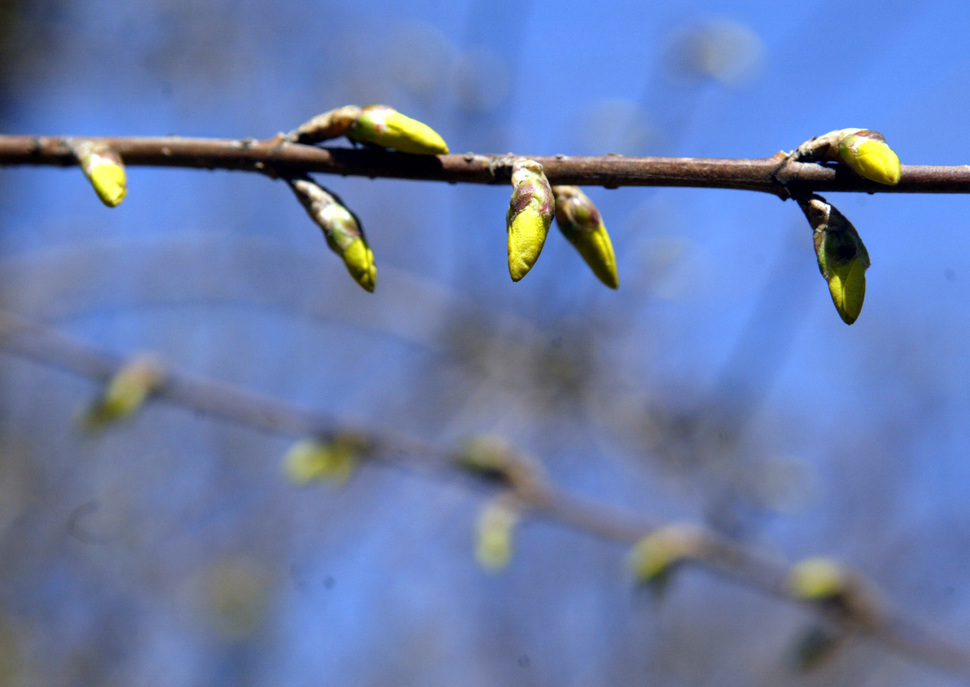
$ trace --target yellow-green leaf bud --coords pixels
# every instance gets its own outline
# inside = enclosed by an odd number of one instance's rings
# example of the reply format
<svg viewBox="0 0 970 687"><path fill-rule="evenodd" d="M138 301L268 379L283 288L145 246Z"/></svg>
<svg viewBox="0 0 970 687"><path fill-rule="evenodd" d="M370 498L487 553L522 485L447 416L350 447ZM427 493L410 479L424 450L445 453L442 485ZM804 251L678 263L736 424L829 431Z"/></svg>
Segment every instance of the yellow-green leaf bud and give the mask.
<svg viewBox="0 0 970 687"><path fill-rule="evenodd" d="M839 140L838 147L839 158L858 174L867 179L886 185L897 185L901 176L901 166L898 156L887 144L884 136L877 132L864 129L845 129Z"/></svg>
<svg viewBox="0 0 970 687"><path fill-rule="evenodd" d="M476 521L476 548L475 553L476 561L487 571L495 572L505 569L509 564L513 555L514 532L519 520L519 512L508 503L508 499L500 495L485 505Z"/></svg>
<svg viewBox="0 0 970 687"><path fill-rule="evenodd" d="M575 186L556 186L552 188L555 199L555 214L557 223L562 233L577 250L599 279L610 288L618 289L618 276L615 256L610 238L597 208L581 189Z"/></svg>
<svg viewBox="0 0 970 687"><path fill-rule="evenodd" d="M514 188L507 214L508 246L508 260L510 275L513 281L519 281L531 270L543 248L553 216L555 203L552 191L541 165L537 162L524 158L517 158L513 163L511 179Z"/></svg>
<svg viewBox="0 0 970 687"><path fill-rule="evenodd" d="M791 570L788 577L788 586L794 596L800 599L808 601L820 601L833 599L841 595L846 591L849 575L843 566L832 560L821 556L804 560L796 564Z"/></svg>
<svg viewBox="0 0 970 687"><path fill-rule="evenodd" d="M850 325L855 322L861 312L866 290L865 273L871 264L867 250L854 226L836 208L819 196L814 195L798 202L814 230L814 243L820 271L828 284L833 302L844 322Z"/></svg>
<svg viewBox="0 0 970 687"><path fill-rule="evenodd" d="M142 407L149 396L160 387L164 380L164 371L160 363L152 356L143 356L134 359L127 363L111 378L102 394L90 404L81 414L80 423L85 430L92 431L103 429L110 424L131 417Z"/></svg>
<svg viewBox="0 0 970 687"><path fill-rule="evenodd" d="M362 109L353 105L349 105L329 111L312 118L290 133L287 138L292 141L309 144L345 135L360 115Z"/></svg>
<svg viewBox="0 0 970 687"><path fill-rule="evenodd" d="M629 567L636 580L640 583L646 584L658 581L670 571L672 567L695 555L701 543L701 531L693 525L675 524L656 529L639 540L630 551L628 558Z"/></svg>
<svg viewBox="0 0 970 687"><path fill-rule="evenodd" d="M286 453L283 465L285 474L290 481L298 485L304 485L315 480L330 482L336 485L342 485L348 481L357 467L362 446L356 439L345 439L339 436L335 440L329 441L315 438L302 440L293 445Z"/></svg>
<svg viewBox="0 0 970 687"><path fill-rule="evenodd" d="M373 292L376 285L377 272L373 254L366 240L359 220L353 212L348 209L338 197L307 177L294 177L285 179L313 221L322 229L329 247L342 258L349 272L358 284L368 291Z"/></svg>
<svg viewBox="0 0 970 687"><path fill-rule="evenodd" d="M121 203L127 192L126 172L120 156L117 152L105 144L86 140L72 142L72 148L83 172L92 185L99 199L108 207L114 207Z"/></svg>
<svg viewBox="0 0 970 687"><path fill-rule="evenodd" d="M447 154L449 150L447 145L440 135L422 122L412 119L385 105L369 105L362 108L360 114L347 132L348 138L353 141L396 150L407 153L429 155Z"/></svg>

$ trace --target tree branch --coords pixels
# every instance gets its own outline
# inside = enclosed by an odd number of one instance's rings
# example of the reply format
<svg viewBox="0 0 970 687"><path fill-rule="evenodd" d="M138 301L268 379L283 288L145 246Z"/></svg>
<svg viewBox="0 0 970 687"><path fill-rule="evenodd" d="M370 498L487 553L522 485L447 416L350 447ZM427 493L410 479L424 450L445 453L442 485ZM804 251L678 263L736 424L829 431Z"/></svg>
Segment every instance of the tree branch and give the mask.
<svg viewBox="0 0 970 687"><path fill-rule="evenodd" d="M871 583L856 575L857 585L846 589L845 601L834 615L831 600L807 602L788 586L789 565L782 560L703 528L691 526L692 548L681 561L698 565L769 595L809 606L848 631L862 631L897 653L956 676L970 686L970 648L941 637L886 602ZM435 447L385 432L362 431L339 424L337 420L275 399L167 367L162 382L153 395L186 408L276 434L329 437L350 431L365 437L373 448L373 459L433 474L453 465L452 455ZM556 488L542 474L532 474L522 483L530 486L516 489L515 483L506 483L529 512L599 538L630 546L663 526L606 505L592 503ZM9 353L103 382L108 380L121 369L125 361L44 326L30 322L14 314L0 311L0 347Z"/></svg>
<svg viewBox="0 0 970 687"><path fill-rule="evenodd" d="M367 148L327 148L286 142L281 135L267 140L241 140L168 137L116 137L0 136L0 165L72 166L78 164L69 144L70 140L88 140L106 144L120 154L126 166L153 166L255 171L273 175L314 172L327 174L484 184L508 184L511 170L507 155L412 155ZM784 152L767 158L741 159L598 156L530 156L541 164L551 184L607 187L648 186L725 188L766 192L786 199L792 194L833 191L907 193L970 193L970 166L903 165L901 180L897 186L887 186L864 180L842 166L813 163L786 162Z"/></svg>

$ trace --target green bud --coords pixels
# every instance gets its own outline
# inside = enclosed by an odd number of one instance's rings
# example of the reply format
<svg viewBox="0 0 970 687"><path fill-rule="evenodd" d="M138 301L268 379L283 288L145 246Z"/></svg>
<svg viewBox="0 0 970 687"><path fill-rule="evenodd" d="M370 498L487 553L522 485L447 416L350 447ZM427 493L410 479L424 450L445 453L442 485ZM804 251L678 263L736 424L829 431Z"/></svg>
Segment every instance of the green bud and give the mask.
<svg viewBox="0 0 970 687"><path fill-rule="evenodd" d="M555 198L555 214L558 225L562 233L577 250L599 279L610 288L618 289L618 276L615 256L610 238L597 208L581 189L575 186L557 186L551 188Z"/></svg>
<svg viewBox="0 0 970 687"><path fill-rule="evenodd" d="M287 138L292 141L309 144L345 135L360 115L362 111L358 106L349 105L329 111L312 118L290 133Z"/></svg>
<svg viewBox="0 0 970 687"><path fill-rule="evenodd" d="M800 562L791 569L788 579L788 586L794 596L805 601L818 601L831 600L843 594L846 590L849 576L846 570L839 564L831 559L820 557L814 557Z"/></svg>
<svg viewBox="0 0 970 687"><path fill-rule="evenodd" d="M696 554L701 542L701 533L698 528L692 525L684 525L676 524L655 529L637 542L628 555L629 568L637 581L642 584L650 584L664 580L673 567Z"/></svg>
<svg viewBox="0 0 970 687"><path fill-rule="evenodd" d="M551 188L540 164L525 158L517 158L513 163L511 179L514 188L507 215L508 245L508 259L510 275L513 281L519 281L529 272L535 263L544 245L553 216L555 202Z"/></svg>
<svg viewBox="0 0 970 687"><path fill-rule="evenodd" d="M329 247L343 259L348 270L357 283L370 293L375 290L377 273L373 254L367 242L359 221L355 214L347 208L336 194L328 191L307 176L286 178L288 184L315 223L322 229Z"/></svg>
<svg viewBox="0 0 970 687"><path fill-rule="evenodd" d="M286 476L294 484L303 485L315 480L325 481L339 486L347 482L353 474L358 464L361 453L365 450L365 445L358 436L339 436L331 441L315 438L302 440L293 445L286 453L283 465Z"/></svg>
<svg viewBox="0 0 970 687"><path fill-rule="evenodd" d="M839 140L838 147L839 158L858 174L867 179L886 185L897 185L901 176L901 166L897 154L886 144L885 137L880 133L864 129L845 129Z"/></svg>
<svg viewBox="0 0 970 687"><path fill-rule="evenodd" d="M148 398L164 382L164 372L162 366L154 357L145 355L132 360L126 364L111 378L102 394L96 399L80 414L80 426L88 431L98 431L111 424L133 416L144 404Z"/></svg>
<svg viewBox="0 0 970 687"><path fill-rule="evenodd" d="M121 203L127 192L126 172L119 154L105 144L84 140L72 143L72 148L83 172L93 187L100 200L108 207L114 207Z"/></svg>
<svg viewBox="0 0 970 687"><path fill-rule="evenodd" d="M817 669L830 660L840 647L844 645L847 638L846 632L819 625L814 625L809 628L798 638L791 651L791 666L796 673L804 673Z"/></svg>
<svg viewBox="0 0 970 687"><path fill-rule="evenodd" d="M819 196L814 195L798 201L814 231L814 243L820 271L828 284L833 302L844 322L850 325L855 322L861 312L865 296L865 273L870 265L869 255L856 229L836 208Z"/></svg>
<svg viewBox="0 0 970 687"><path fill-rule="evenodd" d="M512 559L515 528L519 520L519 512L510 505L505 495L500 495L485 505L476 521L476 542L475 557L480 566L491 572L496 572L507 568Z"/></svg>
<svg viewBox="0 0 970 687"><path fill-rule="evenodd" d="M447 154L449 150L447 145L439 134L423 123L408 117L386 105L369 105L362 108L360 115L348 130L347 135L352 141L393 149L407 153L427 155Z"/></svg>

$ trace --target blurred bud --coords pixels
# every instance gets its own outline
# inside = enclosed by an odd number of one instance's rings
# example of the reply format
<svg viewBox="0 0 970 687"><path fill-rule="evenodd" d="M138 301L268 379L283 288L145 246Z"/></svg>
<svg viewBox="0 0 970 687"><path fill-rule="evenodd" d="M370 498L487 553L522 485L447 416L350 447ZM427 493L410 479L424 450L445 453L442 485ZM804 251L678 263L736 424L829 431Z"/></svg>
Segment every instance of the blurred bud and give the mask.
<svg viewBox="0 0 970 687"><path fill-rule="evenodd" d="M360 437L349 435L341 435L330 441L319 439L307 439L299 441L288 450L284 458L284 471L288 479L295 484L304 485L313 480L326 481L339 486L345 484L353 474L359 461L360 456L366 449L366 442Z"/></svg>
<svg viewBox="0 0 970 687"><path fill-rule="evenodd" d="M360 115L351 126L346 135L353 141L393 149L406 153L430 155L447 154L449 150L446 143L439 134L423 123L405 116L389 106L379 105L369 105L362 108Z"/></svg>
<svg viewBox="0 0 970 687"><path fill-rule="evenodd" d="M597 208L581 189L575 186L557 186L552 188L555 200L555 214L558 225L562 233L577 250L599 279L610 288L618 289L618 276L615 256L610 238Z"/></svg>
<svg viewBox="0 0 970 687"><path fill-rule="evenodd" d="M880 133L864 129L845 129L838 143L838 154L841 160L862 177L886 185L897 185L901 176L901 166L898 156L886 143L884 136Z"/></svg>
<svg viewBox="0 0 970 687"><path fill-rule="evenodd" d="M312 118L290 133L287 138L292 141L309 144L345 135L361 113L361 109L353 104L329 111Z"/></svg>
<svg viewBox="0 0 970 687"><path fill-rule="evenodd" d="M476 560L486 571L495 572L505 569L512 559L514 531L519 519L519 512L510 504L506 495L500 495L486 504L479 515L476 525Z"/></svg>
<svg viewBox="0 0 970 687"><path fill-rule="evenodd" d="M818 601L833 600L844 594L848 588L849 574L843 566L833 560L822 557L814 557L799 562L791 569L788 579L788 585L794 596L805 601Z"/></svg>
<svg viewBox="0 0 970 687"><path fill-rule="evenodd" d="M513 163L511 179L514 188L507 215L509 272L513 281L519 281L529 272L535 263L544 245L554 212L554 197L541 165L535 161L524 158L517 158Z"/></svg>
<svg viewBox="0 0 970 687"><path fill-rule="evenodd" d="M509 486L521 495L534 496L541 493L548 478L541 464L530 456L520 452L500 438L493 436L479 436L466 441L452 459L455 465L474 473Z"/></svg>
<svg viewBox="0 0 970 687"><path fill-rule="evenodd" d="M339 197L323 188L307 177L294 177L285 179L314 222L321 227L329 247L343 259L352 277L367 291L373 292L376 284L376 270L373 254L367 242L359 221L355 214L345 207Z"/></svg>
<svg viewBox="0 0 970 687"><path fill-rule="evenodd" d="M120 155L105 144L86 140L72 142L72 148L82 170L92 185L100 200L108 207L114 207L121 203L127 193L126 174Z"/></svg>
<svg viewBox="0 0 970 687"><path fill-rule="evenodd" d="M153 357L146 355L132 360L123 366L110 380L103 393L84 410L80 417L80 426L87 431L97 431L105 428L110 424L132 416L141 408L147 399L164 382L164 372L160 363Z"/></svg>
<svg viewBox="0 0 970 687"><path fill-rule="evenodd" d="M669 578L669 574L677 564L696 555L702 542L702 532L694 525L675 524L657 528L639 540L631 550L628 556L628 566L638 584L664 585Z"/></svg>
<svg viewBox="0 0 970 687"><path fill-rule="evenodd" d="M794 672L803 673L815 670L831 659L839 648L844 644L847 637L845 632L818 625L814 625L801 634L796 641L791 651L791 665Z"/></svg>
<svg viewBox="0 0 970 687"><path fill-rule="evenodd" d="M844 322L850 325L855 322L861 312L865 296L865 272L870 266L869 255L856 229L836 208L819 196L815 195L798 201L814 231L814 243L820 271L828 283L833 302Z"/></svg>

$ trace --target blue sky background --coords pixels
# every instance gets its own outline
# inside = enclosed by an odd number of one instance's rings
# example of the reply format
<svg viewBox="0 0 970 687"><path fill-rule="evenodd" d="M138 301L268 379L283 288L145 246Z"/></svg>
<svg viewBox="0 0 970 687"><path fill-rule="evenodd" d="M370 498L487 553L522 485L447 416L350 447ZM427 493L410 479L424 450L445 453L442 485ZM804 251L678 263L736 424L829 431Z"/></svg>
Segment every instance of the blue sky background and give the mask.
<svg viewBox="0 0 970 687"><path fill-rule="evenodd" d="M125 203L109 212L75 169L0 169L0 305L123 355L150 349L186 369L327 412L343 421L400 431L447 448L473 433L497 434L539 457L565 489L657 519L702 521L791 559L824 552L862 569L908 612L955 637L970 637L970 510L967 506L970 424L968 197L830 194L863 236L872 259L865 309L852 328L841 323L816 266L809 228L796 205L764 194L698 189L586 189L605 216L619 260L620 290L602 288L555 228L534 270L517 285L507 278L504 217L511 188L343 178L324 179L362 218L380 271L374 295L357 288L283 184L249 174L132 168ZM544 523L525 524L511 568L497 576L478 569L473 558L473 523L484 500L460 485L368 466L344 489L295 489L283 479L279 459L291 442L157 403L122 428L95 439L77 434L71 414L97 390L84 380L0 354L0 685L13 684L524 684L953 684L870 643L853 643L812 676L791 677L786 654L811 617L697 570L680 576L660 606L631 591L619 547ZM763 157L833 129L858 126L882 131L905 164L962 164L970 158L965 119L970 68L967 10L959 3L802 2L798 3L309 2L135 0L125 3L25 2L4 39L0 126L5 133L267 137L341 104L384 102L435 127L455 152Z"/></svg>

